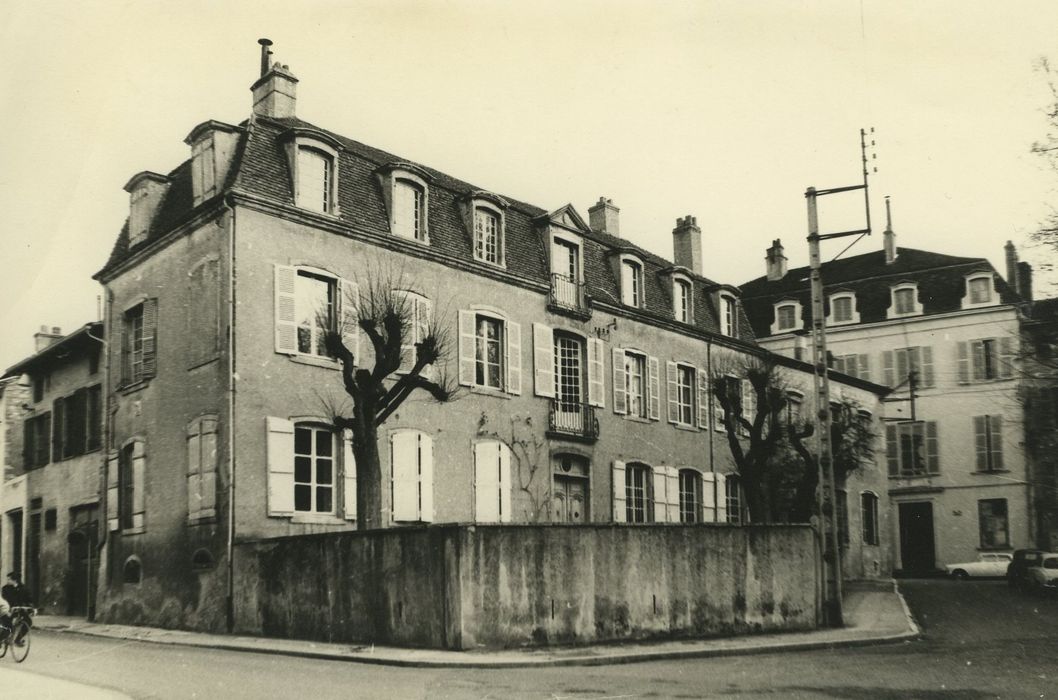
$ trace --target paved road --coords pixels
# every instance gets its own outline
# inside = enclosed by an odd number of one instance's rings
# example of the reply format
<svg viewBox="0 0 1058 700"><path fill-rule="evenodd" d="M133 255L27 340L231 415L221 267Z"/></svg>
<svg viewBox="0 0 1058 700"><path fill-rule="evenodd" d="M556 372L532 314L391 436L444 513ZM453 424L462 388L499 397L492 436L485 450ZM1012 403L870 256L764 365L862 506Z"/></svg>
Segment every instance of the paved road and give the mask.
<svg viewBox="0 0 1058 700"><path fill-rule="evenodd" d="M136 698L505 698L600 700L604 698L793 698L975 700L987 698L1058 698L1058 600L1023 597L1011 593L1002 582L955 582L935 580L902 582L901 587L927 635L925 640L883 647L633 664L608 667L497 670L406 669L255 654L162 646L41 632L22 670L120 691ZM12 663L0 659L0 686Z"/></svg>

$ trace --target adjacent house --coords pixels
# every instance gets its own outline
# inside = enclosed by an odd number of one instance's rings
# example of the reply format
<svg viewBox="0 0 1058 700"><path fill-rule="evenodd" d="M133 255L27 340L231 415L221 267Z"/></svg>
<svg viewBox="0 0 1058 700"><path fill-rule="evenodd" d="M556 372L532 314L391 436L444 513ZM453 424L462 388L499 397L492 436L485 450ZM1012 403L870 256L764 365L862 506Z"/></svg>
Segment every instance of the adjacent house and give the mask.
<svg viewBox="0 0 1058 700"><path fill-rule="evenodd" d="M978 553L1029 546L1036 539L1030 465L1026 458L1026 414L1021 398L1021 308L1031 286L1030 271L1023 271L1022 295L1018 295L1018 265L1013 247L1008 244L1008 280L1004 280L986 259L958 257L898 246L891 224L883 233L883 249L823 263L828 365L842 373L890 386L893 392L885 399L885 456L896 569L926 573L949 563L977 560ZM766 275L741 285L741 299L760 344L773 352L809 360L811 311L807 267L789 270L780 240L766 252Z"/></svg>
<svg viewBox="0 0 1058 700"><path fill-rule="evenodd" d="M1058 551L1058 298L1034 301L1030 298L1028 317L1022 325L1022 377L1021 396L1025 410L1026 450L1030 458L1031 480L1034 486L1033 511L1036 517L1036 531L1035 546L1046 551ZM1019 263L1019 274L1030 274L1025 263Z"/></svg>

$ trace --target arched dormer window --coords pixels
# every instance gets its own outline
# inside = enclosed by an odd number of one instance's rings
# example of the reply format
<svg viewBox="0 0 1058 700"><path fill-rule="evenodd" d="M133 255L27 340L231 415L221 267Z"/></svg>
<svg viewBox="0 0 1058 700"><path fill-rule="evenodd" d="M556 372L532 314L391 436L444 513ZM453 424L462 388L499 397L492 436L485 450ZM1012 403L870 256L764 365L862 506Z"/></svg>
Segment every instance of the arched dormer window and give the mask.
<svg viewBox="0 0 1058 700"><path fill-rule="evenodd" d="M889 319L910 316L921 315L923 310L918 298L918 290L917 283L911 282L904 282L891 287L891 300L887 315Z"/></svg>
<svg viewBox="0 0 1058 700"><path fill-rule="evenodd" d="M472 236L474 259L498 266L504 266L506 261L505 250L505 231L507 202L499 196L481 191L476 191L466 196L462 205L467 226Z"/></svg>
<svg viewBox="0 0 1058 700"><path fill-rule="evenodd" d="M829 298L829 313L826 320L827 326L833 326L858 323L860 319L858 310L856 308L856 298L854 293L846 291L831 294Z"/></svg>
<svg viewBox="0 0 1058 700"><path fill-rule="evenodd" d="M963 309L983 307L995 304L997 300L997 294L994 287L994 276L992 272L982 270L970 274L965 277L965 287L961 305Z"/></svg>
<svg viewBox="0 0 1058 700"><path fill-rule="evenodd" d="M420 167L407 163L390 163L377 172L388 212L390 232L394 235L408 240L429 243L429 174Z"/></svg>
<svg viewBox="0 0 1058 700"><path fill-rule="evenodd" d="M693 323L694 316L693 309L693 287L691 281L687 278L681 275L673 275L673 311L675 319L682 323Z"/></svg>
<svg viewBox="0 0 1058 700"><path fill-rule="evenodd" d="M793 300L782 300L774 304L775 314L775 320L771 328L771 334L777 334L797 330L801 327L801 322L802 308L799 301Z"/></svg>
<svg viewBox="0 0 1058 700"><path fill-rule="evenodd" d="M620 260L621 282L621 300L623 304L641 309L644 304L644 289L643 266L641 261L631 255L623 255Z"/></svg>
<svg viewBox="0 0 1058 700"><path fill-rule="evenodd" d="M337 186L339 174L339 154L342 148L340 142L327 134L313 129L297 128L286 131L281 137L285 146L292 179L295 205L300 208L337 217L340 212L337 200Z"/></svg>
<svg viewBox="0 0 1058 700"><path fill-rule="evenodd" d="M728 292L721 292L719 296L720 333L729 337L737 337L738 333L738 300L734 295Z"/></svg>

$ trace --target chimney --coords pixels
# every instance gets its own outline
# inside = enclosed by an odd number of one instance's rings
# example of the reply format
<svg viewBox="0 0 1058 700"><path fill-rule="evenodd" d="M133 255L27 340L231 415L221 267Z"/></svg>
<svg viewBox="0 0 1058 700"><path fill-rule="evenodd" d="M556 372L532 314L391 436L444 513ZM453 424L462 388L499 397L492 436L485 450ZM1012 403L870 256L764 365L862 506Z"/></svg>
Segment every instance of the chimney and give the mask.
<svg viewBox="0 0 1058 700"><path fill-rule="evenodd" d="M261 76L251 87L253 95L253 113L257 115L276 118L295 117L296 93L296 85L298 81L290 71L289 66L277 62L269 68L269 58L272 53L269 47L273 44L270 40L264 38L257 40L261 47Z"/></svg>
<svg viewBox="0 0 1058 700"><path fill-rule="evenodd" d="M702 274L701 230L696 223L696 217L688 215L686 217L677 219L676 226L673 231L674 264L688 269L697 274Z"/></svg>
<svg viewBox="0 0 1058 700"><path fill-rule="evenodd" d="M600 231L618 237L620 236L619 218L619 208L613 204L612 200L604 197L600 197L598 202L588 210L590 228L595 231Z"/></svg>
<svg viewBox="0 0 1058 700"><path fill-rule="evenodd" d="M39 352L53 344L62 338L61 327L49 327L43 324L37 333L34 334L34 344L35 348L34 352Z"/></svg>
<svg viewBox="0 0 1058 700"><path fill-rule="evenodd" d="M773 240L772 247L767 250L766 263L767 281L777 281L782 279L785 275L787 271L787 259L784 254L784 249L780 239Z"/></svg>
<svg viewBox="0 0 1058 700"><path fill-rule="evenodd" d="M1018 280L1018 286L1016 290L1024 301L1033 301L1033 287L1032 283L1033 273L1032 266L1026 262L1020 262L1017 264L1018 272L1017 278Z"/></svg>
<svg viewBox="0 0 1058 700"><path fill-rule="evenodd" d="M1014 290L1020 294L1021 288L1019 281L1018 257L1016 248L1012 242L1008 240L1004 247L1006 267L1006 281Z"/></svg>
<svg viewBox="0 0 1058 700"><path fill-rule="evenodd" d="M892 229L891 219L890 200L888 196L885 197L886 215L886 228L883 234L883 247L885 254L885 263L889 265L895 262L898 254L896 244L896 236Z"/></svg>

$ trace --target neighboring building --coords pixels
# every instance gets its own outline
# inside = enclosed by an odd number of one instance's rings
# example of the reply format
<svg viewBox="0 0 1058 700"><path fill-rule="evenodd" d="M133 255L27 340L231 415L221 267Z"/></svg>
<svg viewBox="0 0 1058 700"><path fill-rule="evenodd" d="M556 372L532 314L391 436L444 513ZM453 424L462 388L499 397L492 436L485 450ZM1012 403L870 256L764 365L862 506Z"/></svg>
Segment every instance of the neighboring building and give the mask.
<svg viewBox="0 0 1058 700"><path fill-rule="evenodd" d="M1025 450L1025 416L1019 396L1019 328L1022 299L985 259L956 257L896 246L895 233L887 226L882 250L842 258L823 264L828 365L842 372L893 387L885 405L885 448L893 541L897 544L895 566L906 571L932 571L947 563L976 560L979 552L1027 547L1035 538ZM782 245L777 239L767 253L767 274L741 286L743 303L761 345L775 352L810 360L811 307L806 266L788 271ZM1016 276L1017 262L1009 245L1008 265Z"/></svg>
<svg viewBox="0 0 1058 700"><path fill-rule="evenodd" d="M1022 327L1023 386L1022 391L1026 420L1026 447L1031 459L1031 480L1035 485L1034 507L1037 531L1035 546L1050 551L1058 551L1058 298L1032 301L1030 296L1030 312ZM1025 264L1021 262L1019 272L1026 274Z"/></svg>
<svg viewBox="0 0 1058 700"><path fill-rule="evenodd" d="M415 394L380 428L386 525L396 527L433 522L576 523L742 521L744 508L724 436L719 433L707 378L718 355L760 353L734 288L702 277L702 233L693 216L678 220L674 233L675 265L620 238L618 207L602 198L584 220L570 204L550 212L491 192L313 126L295 117L295 78L277 63L253 85L253 117L237 126L207 120L187 136L191 158L167 174L139 173L125 186L131 197L130 217L98 279L106 286L109 341L110 448L105 480L107 536L99 605L101 619L220 630L241 542L355 529L356 482L349 441L332 429L330 407L344 402L338 363L320 346L321 333L345 316L358 287L385 282L410 297L420 323L435 315L450 329L453 348L446 369L459 382L462 397L442 406ZM849 509L856 537L849 566L853 575L884 575L890 567L877 522L885 513L884 474L866 469L854 486L869 515L861 525L859 508ZM854 378L838 378L834 388L878 416L880 387ZM367 354L371 343L354 335L347 342ZM806 378L804 363L788 362L790 372ZM861 494L880 495L883 515Z"/></svg>
<svg viewBox="0 0 1058 700"><path fill-rule="evenodd" d="M21 517L10 518L8 513L21 513L25 506L25 499L21 488L22 480L16 480L16 475L21 471L22 463L21 447L22 443L22 417L31 395L28 385L23 377L2 377L0 381L0 458L2 465L0 472L0 572L4 575L10 571L21 571L23 558Z"/></svg>
<svg viewBox="0 0 1058 700"><path fill-rule="evenodd" d="M4 571L20 571L36 605L48 613L91 616L97 575L98 505L102 455L103 324L94 321L63 337L58 328L43 327L35 336L37 353L6 370L7 388L24 385L17 406L9 405L6 435L9 464L4 478L2 558Z"/></svg>

